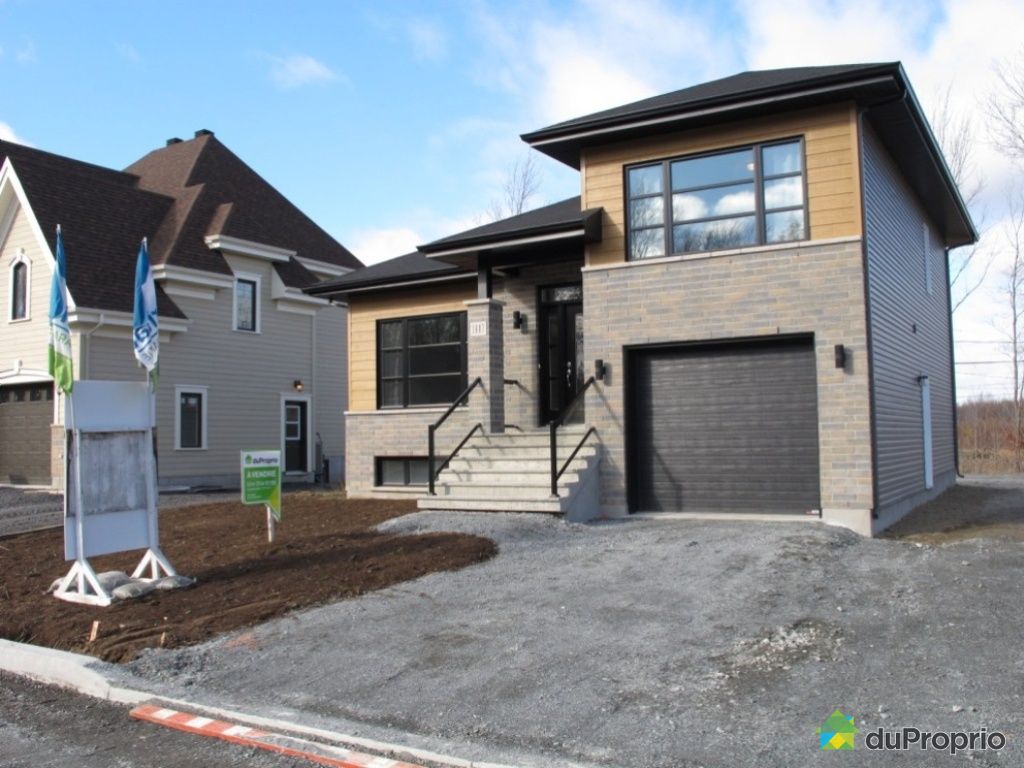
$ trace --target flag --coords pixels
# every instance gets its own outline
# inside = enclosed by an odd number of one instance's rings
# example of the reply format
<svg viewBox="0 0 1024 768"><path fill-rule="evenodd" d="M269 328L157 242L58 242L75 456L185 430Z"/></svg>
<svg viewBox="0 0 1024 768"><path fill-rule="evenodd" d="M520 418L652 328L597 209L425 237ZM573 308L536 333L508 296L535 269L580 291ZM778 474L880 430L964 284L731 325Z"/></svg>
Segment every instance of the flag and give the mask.
<svg viewBox="0 0 1024 768"><path fill-rule="evenodd" d="M66 393L72 392L74 377L70 331L68 321L66 274L66 257L63 244L61 228L58 224L56 235L55 265L52 279L49 314L50 339L48 353L48 370L58 389Z"/></svg>
<svg viewBox="0 0 1024 768"><path fill-rule="evenodd" d="M155 390L158 383L159 373L159 343L158 320L155 285L148 254L147 241L143 238L137 258L135 281L133 323L133 342L135 358L148 370L151 388Z"/></svg>

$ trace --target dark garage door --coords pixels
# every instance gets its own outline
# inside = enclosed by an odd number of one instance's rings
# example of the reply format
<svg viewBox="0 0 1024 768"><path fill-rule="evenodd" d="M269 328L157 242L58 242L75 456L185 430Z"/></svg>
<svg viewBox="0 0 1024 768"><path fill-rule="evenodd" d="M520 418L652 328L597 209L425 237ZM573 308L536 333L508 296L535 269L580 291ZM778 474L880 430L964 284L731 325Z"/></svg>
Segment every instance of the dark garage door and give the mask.
<svg viewBox="0 0 1024 768"><path fill-rule="evenodd" d="M803 513L820 507L816 378L813 347L810 340L787 340L733 345L663 348L634 352L631 356L630 424L632 432L629 466L633 506L636 511L749 512Z"/></svg>
<svg viewBox="0 0 1024 768"><path fill-rule="evenodd" d="M50 469L51 424L53 419L53 388L50 383L0 386L0 482L27 484L49 484L51 480Z"/></svg>

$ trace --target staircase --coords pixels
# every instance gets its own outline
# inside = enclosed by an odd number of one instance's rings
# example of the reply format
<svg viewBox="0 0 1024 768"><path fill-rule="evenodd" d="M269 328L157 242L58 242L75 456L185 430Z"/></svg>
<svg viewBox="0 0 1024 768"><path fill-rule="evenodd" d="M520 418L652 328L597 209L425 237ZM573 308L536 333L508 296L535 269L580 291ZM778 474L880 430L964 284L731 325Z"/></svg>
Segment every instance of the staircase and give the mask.
<svg viewBox="0 0 1024 768"><path fill-rule="evenodd" d="M595 436L591 435L559 479L557 497L551 495L550 437L546 430L474 435L452 459L435 483L436 495L420 497L417 507L422 510L438 510L538 512L562 515L573 522L596 518L599 512L599 454ZM568 426L559 430L558 466L562 466L585 433L584 427Z"/></svg>

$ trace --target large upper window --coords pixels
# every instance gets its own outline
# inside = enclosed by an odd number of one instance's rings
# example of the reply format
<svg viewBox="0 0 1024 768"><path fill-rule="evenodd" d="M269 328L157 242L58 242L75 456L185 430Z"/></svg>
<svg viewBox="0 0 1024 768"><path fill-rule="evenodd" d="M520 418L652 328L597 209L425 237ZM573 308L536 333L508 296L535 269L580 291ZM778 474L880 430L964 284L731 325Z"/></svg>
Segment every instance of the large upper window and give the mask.
<svg viewBox="0 0 1024 768"><path fill-rule="evenodd" d="M465 312L439 315L379 321L377 330L378 340L378 403L381 408L445 404L451 404L465 388L467 381Z"/></svg>
<svg viewBox="0 0 1024 768"><path fill-rule="evenodd" d="M801 240L807 237L802 140L791 140L631 167L627 171L629 258L634 260L678 254Z"/></svg>
<svg viewBox="0 0 1024 768"><path fill-rule="evenodd" d="M28 318L28 301L29 263L20 257L12 265L10 271L10 297L9 320L23 320Z"/></svg>

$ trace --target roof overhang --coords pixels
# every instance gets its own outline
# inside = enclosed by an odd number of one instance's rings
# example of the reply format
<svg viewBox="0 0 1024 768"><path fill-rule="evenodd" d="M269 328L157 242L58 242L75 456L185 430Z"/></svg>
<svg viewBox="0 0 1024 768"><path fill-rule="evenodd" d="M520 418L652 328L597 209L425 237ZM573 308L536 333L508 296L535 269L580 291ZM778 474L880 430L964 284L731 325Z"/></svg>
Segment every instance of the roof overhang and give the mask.
<svg viewBox="0 0 1024 768"><path fill-rule="evenodd" d="M575 253L586 243L600 242L602 235L602 208L581 211L579 219L540 227L527 228L502 234L456 240L449 239L443 242L418 246L427 257L476 271L482 257L519 254L521 258L532 250L545 254L545 261L550 251L550 246L578 246L566 249L568 257L575 257Z"/></svg>
<svg viewBox="0 0 1024 768"><path fill-rule="evenodd" d="M354 282L340 287L327 284L306 288L305 292L312 296L320 296L344 300L351 295L412 288L427 287L477 278L475 272L459 270L453 273L438 275L427 273L421 276L409 276L401 278L384 278L362 282Z"/></svg>
<svg viewBox="0 0 1024 768"><path fill-rule="evenodd" d="M239 238L217 234L204 237L205 242L210 249L245 256L267 260L273 262L285 262L297 255L295 251Z"/></svg>

